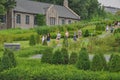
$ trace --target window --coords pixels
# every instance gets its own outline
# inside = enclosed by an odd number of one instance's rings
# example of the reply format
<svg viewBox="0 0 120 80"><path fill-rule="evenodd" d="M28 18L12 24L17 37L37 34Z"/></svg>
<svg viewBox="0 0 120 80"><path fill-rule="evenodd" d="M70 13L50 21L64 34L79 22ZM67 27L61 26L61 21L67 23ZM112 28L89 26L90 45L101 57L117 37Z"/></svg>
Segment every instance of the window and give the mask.
<svg viewBox="0 0 120 80"><path fill-rule="evenodd" d="M29 15L26 15L26 24L29 24L29 20L30 22L29 17L30 19Z"/></svg>
<svg viewBox="0 0 120 80"><path fill-rule="evenodd" d="M65 24L65 19L62 19L62 24Z"/></svg>
<svg viewBox="0 0 120 80"><path fill-rule="evenodd" d="M34 16L34 25L37 25L37 18L38 17Z"/></svg>
<svg viewBox="0 0 120 80"><path fill-rule="evenodd" d="M21 15L19 14L17 14L16 19L16 23L19 24L21 23Z"/></svg>
<svg viewBox="0 0 120 80"><path fill-rule="evenodd" d="M5 23L6 23L6 15L0 15L0 22Z"/></svg>
<svg viewBox="0 0 120 80"><path fill-rule="evenodd" d="M54 17L50 17L50 25L55 25L55 18Z"/></svg>
<svg viewBox="0 0 120 80"><path fill-rule="evenodd" d="M68 20L69 25L71 22L71 20Z"/></svg>

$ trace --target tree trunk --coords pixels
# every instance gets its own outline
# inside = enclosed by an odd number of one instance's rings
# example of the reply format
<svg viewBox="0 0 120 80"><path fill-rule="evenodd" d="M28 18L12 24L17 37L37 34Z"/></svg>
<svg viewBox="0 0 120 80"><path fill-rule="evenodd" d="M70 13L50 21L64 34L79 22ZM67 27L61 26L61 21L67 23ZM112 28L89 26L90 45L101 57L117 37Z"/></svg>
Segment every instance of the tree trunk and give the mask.
<svg viewBox="0 0 120 80"><path fill-rule="evenodd" d="M13 28L12 27L12 10L10 9L11 10L7 10L7 29Z"/></svg>

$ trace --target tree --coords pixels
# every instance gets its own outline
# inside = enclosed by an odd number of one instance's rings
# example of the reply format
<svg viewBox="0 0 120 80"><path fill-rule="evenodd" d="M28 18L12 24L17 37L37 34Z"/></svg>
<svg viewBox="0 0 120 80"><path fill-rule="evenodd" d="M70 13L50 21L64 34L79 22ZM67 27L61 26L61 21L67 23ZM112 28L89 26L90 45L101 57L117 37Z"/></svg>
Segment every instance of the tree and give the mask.
<svg viewBox="0 0 120 80"><path fill-rule="evenodd" d="M4 4L6 3L6 0L0 0L0 15L6 14L5 13L5 8Z"/></svg>
<svg viewBox="0 0 120 80"><path fill-rule="evenodd" d="M36 45L36 43L35 36L33 35L30 36L29 45L32 46Z"/></svg>
<svg viewBox="0 0 120 80"><path fill-rule="evenodd" d="M103 55L104 54L99 54L101 53L97 54L96 54L93 58L91 66L91 70L96 71L98 71L105 70L107 65L106 66L106 61Z"/></svg>
<svg viewBox="0 0 120 80"><path fill-rule="evenodd" d="M82 48L79 54L79 55L76 65L78 69L81 69L86 70L90 69L90 65L89 56L86 49L84 48Z"/></svg>
<svg viewBox="0 0 120 80"><path fill-rule="evenodd" d="M6 0L5 4L4 5L5 8L7 13L6 15L7 19L7 28L11 28L12 26L12 10L15 6L16 5L16 1L14 0Z"/></svg>
<svg viewBox="0 0 120 80"><path fill-rule="evenodd" d="M42 26L46 24L45 20L45 16L41 14L37 14L36 16L37 24L38 26Z"/></svg>
<svg viewBox="0 0 120 80"><path fill-rule="evenodd" d="M98 3L98 0L68 0L69 2L69 7L79 15L81 16L81 19L89 19L93 17L94 16L106 16L104 15L105 13L104 8L99 6L101 5ZM63 0L34 0L37 1L49 3L61 5L63 5Z"/></svg>
<svg viewBox="0 0 120 80"><path fill-rule="evenodd" d="M77 53L73 52L72 52L70 56L69 64L76 64L78 57Z"/></svg>

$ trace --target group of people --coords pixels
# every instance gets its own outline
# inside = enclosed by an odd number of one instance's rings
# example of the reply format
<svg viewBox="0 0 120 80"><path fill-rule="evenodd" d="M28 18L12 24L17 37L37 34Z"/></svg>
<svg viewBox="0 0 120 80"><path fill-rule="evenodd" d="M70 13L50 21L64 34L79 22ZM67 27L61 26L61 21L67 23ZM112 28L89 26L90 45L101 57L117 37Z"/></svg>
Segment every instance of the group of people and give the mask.
<svg viewBox="0 0 120 80"><path fill-rule="evenodd" d="M106 28L106 32L110 31L112 34L114 30L114 27L111 25L107 25Z"/></svg>
<svg viewBox="0 0 120 80"><path fill-rule="evenodd" d="M108 25L106 27L106 32L110 31L112 34L114 31L114 29L120 27L120 21L117 21L113 23L114 24Z"/></svg>
<svg viewBox="0 0 120 80"><path fill-rule="evenodd" d="M43 45L46 40L47 44L49 44L51 37L50 33L46 34L48 35L43 35L42 38L42 43ZM74 32L73 39L75 41L77 41L77 35L79 39L82 35L82 31L80 29L78 32L78 35L76 31ZM59 42L61 38L61 35L59 31L56 36L56 40L57 44L61 43ZM69 32L67 30L65 33L65 38L68 39L69 37Z"/></svg>

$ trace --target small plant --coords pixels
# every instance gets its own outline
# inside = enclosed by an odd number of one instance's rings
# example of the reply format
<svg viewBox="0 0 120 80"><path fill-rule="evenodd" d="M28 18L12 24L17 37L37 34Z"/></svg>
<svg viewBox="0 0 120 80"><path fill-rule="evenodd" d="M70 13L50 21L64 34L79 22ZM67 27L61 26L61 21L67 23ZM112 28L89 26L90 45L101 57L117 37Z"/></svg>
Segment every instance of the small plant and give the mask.
<svg viewBox="0 0 120 80"><path fill-rule="evenodd" d="M98 71L105 70L107 65L106 66L106 61L103 55L104 54L99 54L101 53L97 54L93 57L93 60L91 66L91 70L96 71Z"/></svg>
<svg viewBox="0 0 120 80"><path fill-rule="evenodd" d="M120 70L120 55L116 54L112 54L108 65L110 73L111 72L119 72Z"/></svg>
<svg viewBox="0 0 120 80"><path fill-rule="evenodd" d="M88 30L86 30L84 34L84 37L88 37L90 34Z"/></svg>
<svg viewBox="0 0 120 80"><path fill-rule="evenodd" d="M30 36L29 45L32 46L36 45L36 43L35 36L33 35Z"/></svg>
<svg viewBox="0 0 120 80"><path fill-rule="evenodd" d="M61 51L63 61L62 64L68 64L69 60L69 57L68 52L66 48L62 48Z"/></svg>
<svg viewBox="0 0 120 80"><path fill-rule="evenodd" d="M63 48L67 48L68 46L68 39L66 38L64 38L63 43Z"/></svg>
<svg viewBox="0 0 120 80"><path fill-rule="evenodd" d="M48 48L44 50L42 54L43 54L41 60L41 62L46 63L50 63L51 65L52 61L52 55L53 57L52 50L54 49L50 48Z"/></svg>
<svg viewBox="0 0 120 80"><path fill-rule="evenodd" d="M40 44L41 40L40 41L40 36L41 35L37 34L36 39L36 43L39 44Z"/></svg>
<svg viewBox="0 0 120 80"><path fill-rule="evenodd" d="M73 52L72 52L70 56L69 64L75 64L77 61L78 57L77 53Z"/></svg>
<svg viewBox="0 0 120 80"><path fill-rule="evenodd" d="M56 50L53 55L52 59L52 63L55 64L62 64L63 61L61 51L60 50Z"/></svg>
<svg viewBox="0 0 120 80"><path fill-rule="evenodd" d="M14 53L10 50L6 49L5 48L4 53L1 59L1 66L3 70L8 69L14 67L16 67L16 61L14 55Z"/></svg>
<svg viewBox="0 0 120 80"><path fill-rule="evenodd" d="M89 55L88 54L86 48L82 48L79 54L79 55L76 65L78 69L88 70L90 67Z"/></svg>

